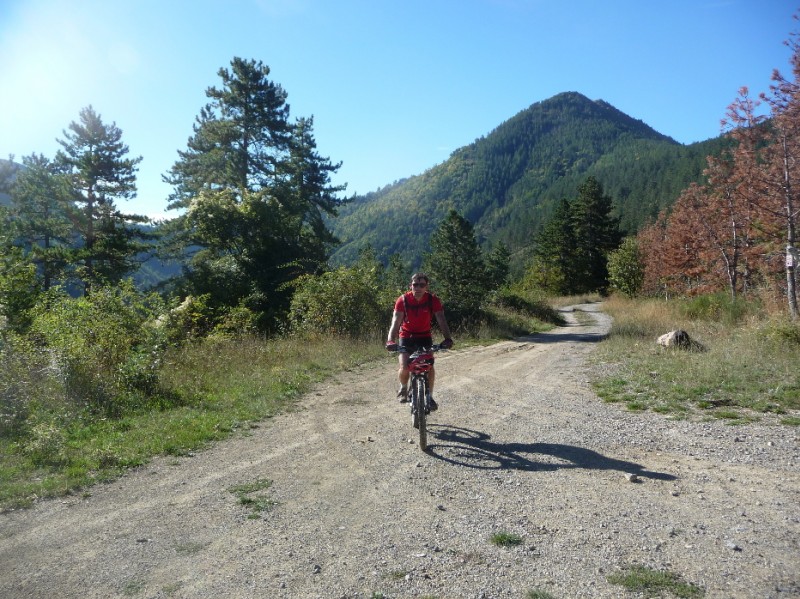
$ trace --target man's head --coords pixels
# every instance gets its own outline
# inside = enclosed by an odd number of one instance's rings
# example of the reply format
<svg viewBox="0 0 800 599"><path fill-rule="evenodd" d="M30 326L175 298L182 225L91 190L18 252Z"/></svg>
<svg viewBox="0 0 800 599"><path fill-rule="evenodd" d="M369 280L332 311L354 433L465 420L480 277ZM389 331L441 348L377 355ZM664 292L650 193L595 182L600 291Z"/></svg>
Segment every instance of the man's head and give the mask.
<svg viewBox="0 0 800 599"><path fill-rule="evenodd" d="M420 297L427 291L428 283L428 276L424 273L415 273L411 279L411 283L410 288L414 293L416 297Z"/></svg>

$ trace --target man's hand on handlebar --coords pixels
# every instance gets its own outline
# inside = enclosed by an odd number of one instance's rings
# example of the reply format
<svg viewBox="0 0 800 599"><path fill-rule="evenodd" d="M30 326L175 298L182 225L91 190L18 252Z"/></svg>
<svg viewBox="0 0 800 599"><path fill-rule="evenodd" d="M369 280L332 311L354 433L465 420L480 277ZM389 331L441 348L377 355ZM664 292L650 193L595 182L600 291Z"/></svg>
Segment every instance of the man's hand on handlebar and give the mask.
<svg viewBox="0 0 800 599"><path fill-rule="evenodd" d="M453 344L453 340L450 338L446 338L441 342L440 347L443 349L447 350L452 348Z"/></svg>
<svg viewBox="0 0 800 599"><path fill-rule="evenodd" d="M398 346L396 342L392 341L387 341L385 346L387 351L392 352L394 352L398 350Z"/></svg>

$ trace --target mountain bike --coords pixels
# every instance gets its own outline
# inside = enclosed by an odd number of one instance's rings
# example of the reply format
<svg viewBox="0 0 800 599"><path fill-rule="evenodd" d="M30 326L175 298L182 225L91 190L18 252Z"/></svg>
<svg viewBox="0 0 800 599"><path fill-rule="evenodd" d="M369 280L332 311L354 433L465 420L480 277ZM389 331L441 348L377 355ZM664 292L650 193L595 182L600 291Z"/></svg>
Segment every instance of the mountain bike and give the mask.
<svg viewBox="0 0 800 599"><path fill-rule="evenodd" d="M430 347L418 349L409 356L408 367L410 374L408 393L412 418L412 424L419 432L419 446L422 451L427 451L427 416L430 412L428 401L428 393L429 389L428 374L432 368L434 363L433 353L444 349L439 344L435 344ZM408 350L399 346L396 351L401 352Z"/></svg>

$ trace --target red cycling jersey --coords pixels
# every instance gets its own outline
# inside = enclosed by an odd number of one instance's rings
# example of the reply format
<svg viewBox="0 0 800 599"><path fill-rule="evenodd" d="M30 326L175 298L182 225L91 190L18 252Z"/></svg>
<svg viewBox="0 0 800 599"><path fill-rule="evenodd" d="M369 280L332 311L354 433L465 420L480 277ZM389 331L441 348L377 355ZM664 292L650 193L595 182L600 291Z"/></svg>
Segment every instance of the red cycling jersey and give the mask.
<svg viewBox="0 0 800 599"><path fill-rule="evenodd" d="M431 326L433 315L437 312L443 311L443 305L440 299L429 292L425 293L419 301L415 299L413 291L409 291L397 299L394 308L395 312L404 313L404 318L400 330L399 337L404 338L431 337Z"/></svg>

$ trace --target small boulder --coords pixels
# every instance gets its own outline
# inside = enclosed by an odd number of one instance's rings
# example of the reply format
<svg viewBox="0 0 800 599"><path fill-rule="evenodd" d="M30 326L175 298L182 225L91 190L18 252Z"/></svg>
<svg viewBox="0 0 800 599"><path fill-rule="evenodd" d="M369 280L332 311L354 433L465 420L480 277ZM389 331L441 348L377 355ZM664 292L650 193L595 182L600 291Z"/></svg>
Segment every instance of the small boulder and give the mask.
<svg viewBox="0 0 800 599"><path fill-rule="evenodd" d="M662 335L658 339L658 344L665 347L677 347L683 349L689 349L692 345L692 341L686 331L678 329L679 330L674 330Z"/></svg>

